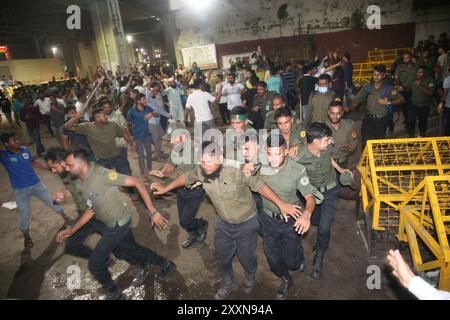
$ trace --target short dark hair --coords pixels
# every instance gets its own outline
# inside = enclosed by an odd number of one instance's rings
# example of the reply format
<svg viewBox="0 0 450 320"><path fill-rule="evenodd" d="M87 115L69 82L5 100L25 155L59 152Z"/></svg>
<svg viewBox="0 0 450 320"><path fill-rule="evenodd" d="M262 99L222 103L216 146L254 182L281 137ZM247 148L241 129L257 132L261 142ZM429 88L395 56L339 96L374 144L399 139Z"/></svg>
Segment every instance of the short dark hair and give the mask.
<svg viewBox="0 0 450 320"><path fill-rule="evenodd" d="M426 72L428 71L428 66L426 65L421 65L419 66L418 66L416 70L422 69L425 73Z"/></svg>
<svg viewBox="0 0 450 320"><path fill-rule="evenodd" d="M70 152L61 147L50 147L44 155L44 159L46 162L51 161L54 163L61 163L70 153Z"/></svg>
<svg viewBox="0 0 450 320"><path fill-rule="evenodd" d="M84 160L82 161L89 162L90 156L90 150L86 147L82 145L75 145L71 148L70 152L67 153L66 157L71 154L72 154L74 158Z"/></svg>
<svg viewBox="0 0 450 320"><path fill-rule="evenodd" d="M285 100L284 97L280 95L276 95L272 100L276 100L274 99L281 100L284 104Z"/></svg>
<svg viewBox="0 0 450 320"><path fill-rule="evenodd" d="M259 81L257 85L258 86L260 86L266 89L267 87L267 83L264 81Z"/></svg>
<svg viewBox="0 0 450 320"><path fill-rule="evenodd" d="M8 133L5 133L1 134L1 138L0 138L2 143L4 144L9 143L10 139L16 136L14 133L6 132Z"/></svg>
<svg viewBox="0 0 450 320"><path fill-rule="evenodd" d="M339 97L334 97L330 103L329 106L330 109L332 107L343 106L343 103L341 98Z"/></svg>
<svg viewBox="0 0 450 320"><path fill-rule="evenodd" d="M76 112L76 107L72 105L70 105L66 107L64 111L65 115L67 115L70 111L75 110Z"/></svg>
<svg viewBox="0 0 450 320"><path fill-rule="evenodd" d="M325 73L324 73L320 75L319 74L318 81L323 80L327 80L328 82L332 82L330 81L332 80L330 75Z"/></svg>
<svg viewBox="0 0 450 320"><path fill-rule="evenodd" d="M373 69L373 71L379 72L381 73L385 73L386 71L386 66L383 64L377 64L379 65L375 65Z"/></svg>
<svg viewBox="0 0 450 320"><path fill-rule="evenodd" d="M97 108L94 108L92 112L92 116L93 118L98 114L103 112L103 109L99 107L95 107Z"/></svg>
<svg viewBox="0 0 450 320"><path fill-rule="evenodd" d="M282 108L277 109L274 114L275 121L279 119L277 118L284 117L292 117L292 113L290 109L287 107L280 107Z"/></svg>
<svg viewBox="0 0 450 320"><path fill-rule="evenodd" d="M345 52L343 56L348 60L351 60L351 54L349 52Z"/></svg>
<svg viewBox="0 0 450 320"><path fill-rule="evenodd" d="M306 139L308 144L313 142L316 139L321 139L325 137L332 137L332 132L329 126L324 123L320 122L314 122L308 126L306 133Z"/></svg>
<svg viewBox="0 0 450 320"><path fill-rule="evenodd" d="M283 136L279 134L270 134L267 139L266 143L268 148L279 147L286 147L287 145L287 144Z"/></svg>
<svg viewBox="0 0 450 320"><path fill-rule="evenodd" d="M233 73L228 73L227 76L228 77L232 76L235 80L236 79L236 75Z"/></svg>
<svg viewBox="0 0 450 320"><path fill-rule="evenodd" d="M218 143L214 140L212 141L204 141L201 146L201 154L202 156L206 154L207 151L212 151L211 154L212 155L216 155L216 151L218 151L221 153L222 153L222 149Z"/></svg>
<svg viewBox="0 0 450 320"><path fill-rule="evenodd" d="M140 101L143 97L147 97L145 96L147 95L141 93L137 94L137 95L135 99L136 103Z"/></svg>
<svg viewBox="0 0 450 320"><path fill-rule="evenodd" d="M102 98L99 102L99 106L102 108L106 105L108 105L112 107L112 105L111 101L107 98L103 99Z"/></svg>
<svg viewBox="0 0 450 320"><path fill-rule="evenodd" d="M247 109L243 107L239 106L236 106L238 107L234 107L231 111L230 114L231 118L232 116L243 115L247 115Z"/></svg>

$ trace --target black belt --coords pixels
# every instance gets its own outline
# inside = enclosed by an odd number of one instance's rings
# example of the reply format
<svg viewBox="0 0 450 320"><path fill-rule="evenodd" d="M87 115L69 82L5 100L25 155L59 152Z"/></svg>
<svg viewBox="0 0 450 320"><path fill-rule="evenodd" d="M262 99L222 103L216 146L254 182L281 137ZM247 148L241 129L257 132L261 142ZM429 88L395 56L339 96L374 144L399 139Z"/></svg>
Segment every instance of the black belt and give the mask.
<svg viewBox="0 0 450 320"><path fill-rule="evenodd" d="M384 116L374 115L369 113L367 114L368 118L375 119L379 119L384 118L388 116L388 114L382 115Z"/></svg>
<svg viewBox="0 0 450 320"><path fill-rule="evenodd" d="M264 213L270 217L276 220L284 220L284 216L283 215L279 213L275 213L265 208L264 209Z"/></svg>

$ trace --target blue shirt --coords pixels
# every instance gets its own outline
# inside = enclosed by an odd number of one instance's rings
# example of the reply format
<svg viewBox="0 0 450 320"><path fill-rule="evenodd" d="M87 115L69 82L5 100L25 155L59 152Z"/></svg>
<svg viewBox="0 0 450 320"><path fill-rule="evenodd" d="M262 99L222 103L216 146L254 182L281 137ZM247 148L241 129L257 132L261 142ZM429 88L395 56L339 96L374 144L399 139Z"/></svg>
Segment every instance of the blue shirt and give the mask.
<svg viewBox="0 0 450 320"><path fill-rule="evenodd" d="M9 178L13 189L19 189L31 187L35 185L40 182L32 166L33 159L31 153L27 147L21 147L19 153L17 154L9 152L8 150L0 151L0 161L3 165L8 173Z"/></svg>
<svg viewBox="0 0 450 320"><path fill-rule="evenodd" d="M135 139L144 139L148 137L150 133L148 126L148 120L144 120L144 116L154 111L150 106L145 106L143 110L139 110L135 105L133 108L129 110L127 116L127 120L131 123L132 127L132 134Z"/></svg>
<svg viewBox="0 0 450 320"><path fill-rule="evenodd" d="M266 81L267 85L267 90L276 92L279 94L281 93L281 89L282 83L281 78L278 76L272 76Z"/></svg>

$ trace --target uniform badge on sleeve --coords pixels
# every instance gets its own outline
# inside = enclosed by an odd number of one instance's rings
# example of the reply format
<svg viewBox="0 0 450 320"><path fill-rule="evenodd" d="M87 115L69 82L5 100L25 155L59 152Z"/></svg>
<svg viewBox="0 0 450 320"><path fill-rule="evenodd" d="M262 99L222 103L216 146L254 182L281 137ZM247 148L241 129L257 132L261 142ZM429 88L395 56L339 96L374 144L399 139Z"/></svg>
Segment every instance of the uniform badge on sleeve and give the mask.
<svg viewBox="0 0 450 320"><path fill-rule="evenodd" d="M356 131L352 131L351 136L354 138L358 137L357 136L357 132Z"/></svg>
<svg viewBox="0 0 450 320"><path fill-rule="evenodd" d="M306 136L306 131L302 130L300 133L300 137L305 138Z"/></svg>
<svg viewBox="0 0 450 320"><path fill-rule="evenodd" d="M432 82L430 82L429 85L429 87L432 87L430 88L434 87L434 83Z"/></svg>
<svg viewBox="0 0 450 320"><path fill-rule="evenodd" d="M23 153L22 155L25 160L29 160L29 158L30 158L28 153Z"/></svg>
<svg viewBox="0 0 450 320"><path fill-rule="evenodd" d="M392 92L392 95L396 95L397 94L397 90L393 89L395 90L392 90L391 94Z"/></svg>
<svg viewBox="0 0 450 320"><path fill-rule="evenodd" d="M301 178L300 183L305 186L309 183L309 178L306 176L305 176Z"/></svg>
<svg viewBox="0 0 450 320"><path fill-rule="evenodd" d="M116 172L111 172L108 174L108 178L112 181L113 181L117 180L118 176Z"/></svg>

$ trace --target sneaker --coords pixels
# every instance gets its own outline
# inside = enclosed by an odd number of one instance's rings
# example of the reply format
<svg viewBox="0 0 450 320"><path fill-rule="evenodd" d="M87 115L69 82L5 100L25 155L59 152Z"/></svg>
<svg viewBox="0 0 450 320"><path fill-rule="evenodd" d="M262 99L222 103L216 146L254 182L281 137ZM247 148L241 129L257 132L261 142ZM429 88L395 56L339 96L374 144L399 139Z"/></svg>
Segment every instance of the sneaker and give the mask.
<svg viewBox="0 0 450 320"><path fill-rule="evenodd" d="M249 275L245 274L244 277L244 293L249 294L253 291L256 285L256 276L255 274Z"/></svg>
<svg viewBox="0 0 450 320"><path fill-rule="evenodd" d="M133 280L132 281L132 286L133 286L137 287L142 285L145 281L151 269L152 265L151 263L148 263L140 267Z"/></svg>
<svg viewBox="0 0 450 320"><path fill-rule="evenodd" d="M185 249L190 247L198 241L198 236L195 234L189 234L189 237L182 243L182 247L185 248Z"/></svg>
<svg viewBox="0 0 450 320"><path fill-rule="evenodd" d="M161 268L161 271L157 274L155 276L155 281L159 282L165 279L167 279L166 278L168 274L176 269L176 265L173 262L169 261L166 266Z"/></svg>
<svg viewBox="0 0 450 320"><path fill-rule="evenodd" d="M225 300L231 293L237 289L236 285L233 280L223 280L222 279L221 284L217 292L214 297L216 301L217 300Z"/></svg>

